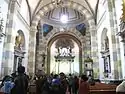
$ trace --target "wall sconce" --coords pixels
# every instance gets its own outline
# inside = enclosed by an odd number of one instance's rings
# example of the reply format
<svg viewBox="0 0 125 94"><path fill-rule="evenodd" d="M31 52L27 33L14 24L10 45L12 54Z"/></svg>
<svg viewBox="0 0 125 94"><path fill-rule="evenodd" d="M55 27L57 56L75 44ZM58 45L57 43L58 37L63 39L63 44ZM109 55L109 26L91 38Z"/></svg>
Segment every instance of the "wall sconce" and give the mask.
<svg viewBox="0 0 125 94"><path fill-rule="evenodd" d="M0 12L0 43L2 41L2 37L5 37L6 36L4 32L3 34L3 26L4 28L3 23L3 19L1 14L1 10ZM1 7L0 6L0 8L1 8Z"/></svg>

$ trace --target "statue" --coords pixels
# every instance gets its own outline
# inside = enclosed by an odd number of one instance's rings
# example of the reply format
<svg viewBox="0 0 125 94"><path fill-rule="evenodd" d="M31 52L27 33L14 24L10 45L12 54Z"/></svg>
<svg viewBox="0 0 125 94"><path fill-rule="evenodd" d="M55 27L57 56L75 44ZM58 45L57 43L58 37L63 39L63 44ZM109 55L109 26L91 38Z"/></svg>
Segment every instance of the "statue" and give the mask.
<svg viewBox="0 0 125 94"><path fill-rule="evenodd" d="M108 37L106 37L105 42L105 50L109 49L109 42Z"/></svg>
<svg viewBox="0 0 125 94"><path fill-rule="evenodd" d="M15 46L18 48L20 48L20 47L22 43L22 37L23 36L20 35L16 36L15 42Z"/></svg>
<svg viewBox="0 0 125 94"><path fill-rule="evenodd" d="M42 56L42 68L44 66L45 62L45 60L46 56L44 52L43 52L41 56Z"/></svg>

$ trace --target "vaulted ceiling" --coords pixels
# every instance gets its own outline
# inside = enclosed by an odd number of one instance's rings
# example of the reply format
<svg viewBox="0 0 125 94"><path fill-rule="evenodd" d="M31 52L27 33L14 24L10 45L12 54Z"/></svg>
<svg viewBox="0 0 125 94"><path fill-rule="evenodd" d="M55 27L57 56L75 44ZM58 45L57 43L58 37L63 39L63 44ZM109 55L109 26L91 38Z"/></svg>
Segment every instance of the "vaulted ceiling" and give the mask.
<svg viewBox="0 0 125 94"><path fill-rule="evenodd" d="M31 13L31 18L35 15L40 8L52 2L52 0L28 0L29 5ZM99 0L69 0L72 1L76 2L82 5L89 10L92 15L95 16L96 14L96 10L98 3Z"/></svg>

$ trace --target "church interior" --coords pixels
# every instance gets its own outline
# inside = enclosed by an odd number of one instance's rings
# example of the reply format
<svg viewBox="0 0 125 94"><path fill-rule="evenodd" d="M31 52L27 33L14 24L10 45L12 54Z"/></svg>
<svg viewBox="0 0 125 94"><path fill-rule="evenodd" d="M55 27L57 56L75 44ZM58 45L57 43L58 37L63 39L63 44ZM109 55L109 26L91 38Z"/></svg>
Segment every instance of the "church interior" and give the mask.
<svg viewBox="0 0 125 94"><path fill-rule="evenodd" d="M102 80L102 81L107 80L107 81L112 80L121 80L125 79L125 0L0 0L0 79L4 76L13 72L17 71L17 67L21 65L25 66L27 75L33 75L39 72L42 72L47 74L64 72L65 74L69 74L69 73L77 75L84 73L87 75L91 75L95 78Z"/></svg>

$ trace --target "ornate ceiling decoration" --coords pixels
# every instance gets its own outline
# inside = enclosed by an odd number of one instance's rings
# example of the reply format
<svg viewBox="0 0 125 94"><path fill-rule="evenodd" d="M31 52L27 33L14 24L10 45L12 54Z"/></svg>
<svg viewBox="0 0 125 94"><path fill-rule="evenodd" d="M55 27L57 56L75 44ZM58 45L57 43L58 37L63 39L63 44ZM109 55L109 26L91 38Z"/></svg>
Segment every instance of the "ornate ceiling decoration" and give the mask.
<svg viewBox="0 0 125 94"><path fill-rule="evenodd" d="M74 25L72 24L77 24L81 23L85 20L85 16L80 13L77 11L73 9L65 7L58 7L60 8L56 8L46 13L45 16L42 17L42 20L46 22L52 24L57 25L61 26L59 25L64 25L60 20L62 15L65 15L63 14L67 15L68 19L68 23L67 21L68 26L70 24Z"/></svg>
<svg viewBox="0 0 125 94"><path fill-rule="evenodd" d="M44 6L45 6L50 3L52 3L52 0L27 0L28 4L29 5L32 17L36 14L34 13L37 13L38 10ZM91 12L89 13L92 13L92 15L95 15L97 6L98 4L97 5L98 0L69 0L72 1L76 2L82 5L87 9Z"/></svg>

